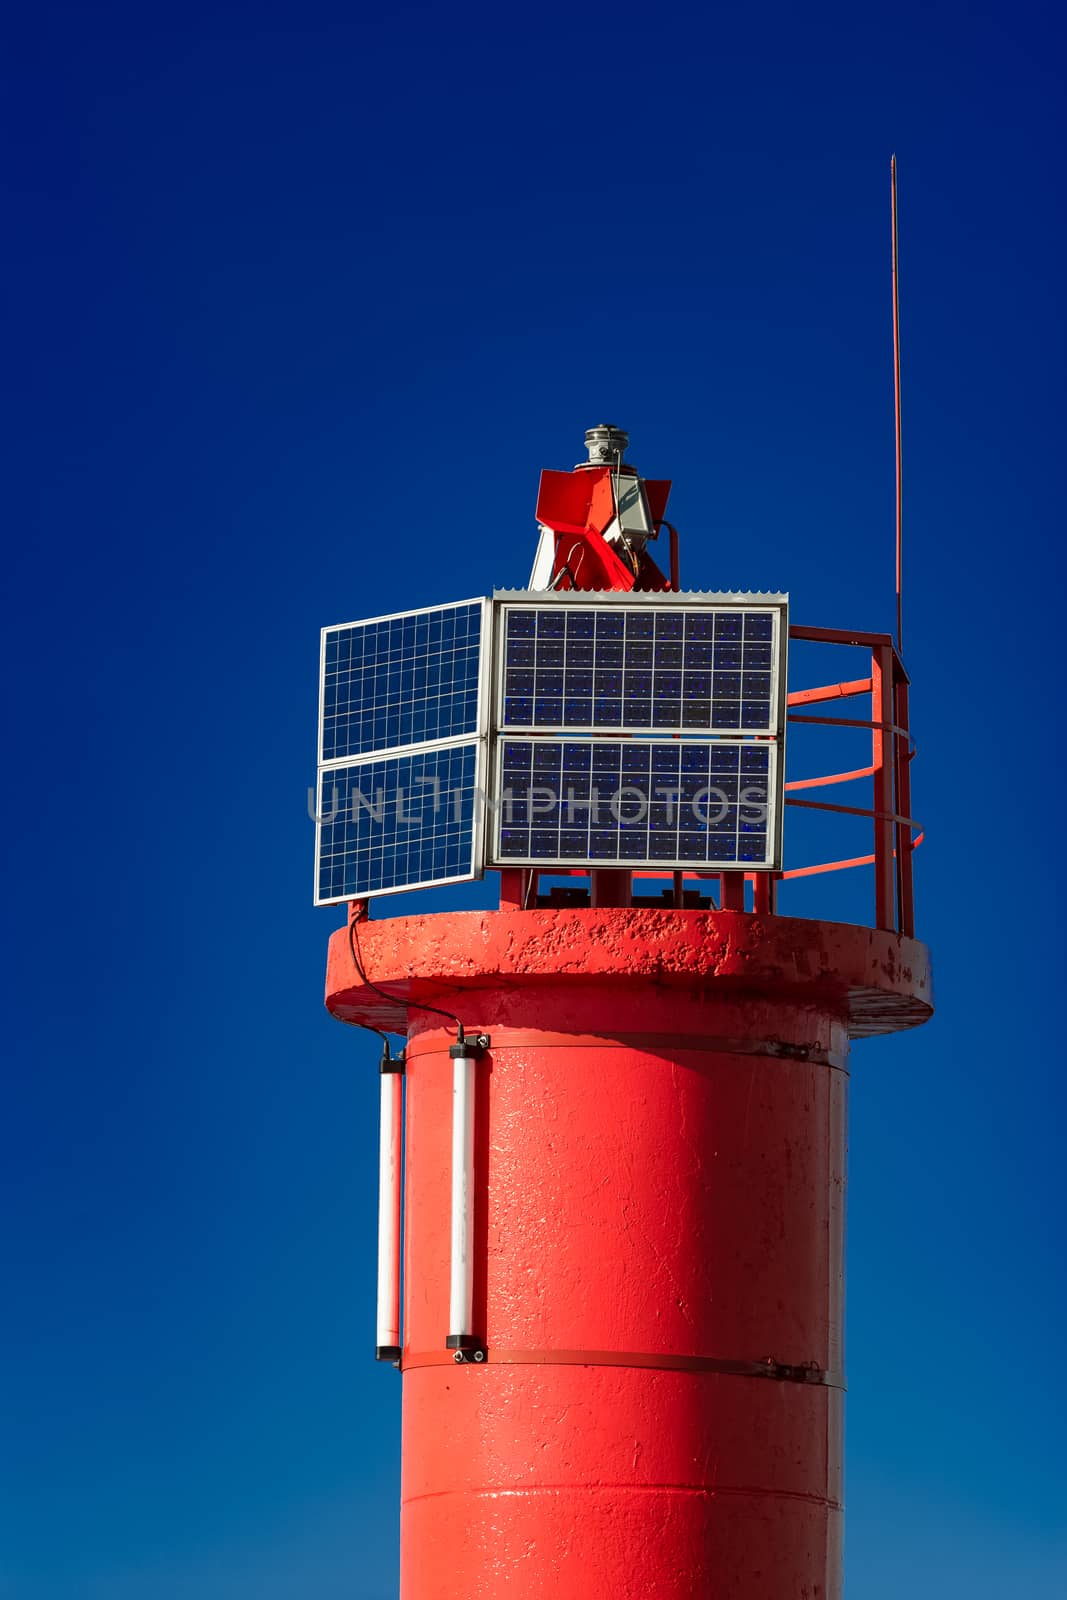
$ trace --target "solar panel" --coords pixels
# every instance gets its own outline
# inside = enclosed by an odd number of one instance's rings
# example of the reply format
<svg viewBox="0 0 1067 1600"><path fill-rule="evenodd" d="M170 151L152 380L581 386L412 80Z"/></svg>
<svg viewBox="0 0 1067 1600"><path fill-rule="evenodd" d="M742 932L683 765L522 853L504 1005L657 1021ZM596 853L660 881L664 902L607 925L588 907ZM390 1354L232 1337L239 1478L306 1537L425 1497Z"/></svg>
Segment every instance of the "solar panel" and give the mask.
<svg viewBox="0 0 1067 1600"><path fill-rule="evenodd" d="M322 642L320 762L326 762L478 733L484 601L479 599L323 629Z"/></svg>
<svg viewBox="0 0 1067 1600"><path fill-rule="evenodd" d="M386 755L321 769L319 778L316 904L324 904L469 879L481 871L481 828L482 742L473 739L419 751Z"/></svg>
<svg viewBox="0 0 1067 1600"><path fill-rule="evenodd" d="M642 864L696 870L755 869L774 865L777 830L777 747L770 741L506 738L499 740L495 785L495 862L516 865L622 866Z"/></svg>
<svg viewBox="0 0 1067 1600"><path fill-rule="evenodd" d="M502 606L503 630L496 711L501 730L622 732L687 731L712 734L775 733L779 718L781 611L779 605L688 603L617 604L617 597L594 604L561 604L559 596L552 602Z"/></svg>
<svg viewBox="0 0 1067 1600"><path fill-rule="evenodd" d="M319 787L316 862L316 903L323 904L469 879L482 871L483 806L481 796L486 714L483 637L488 603L477 599L323 629L321 650Z"/></svg>

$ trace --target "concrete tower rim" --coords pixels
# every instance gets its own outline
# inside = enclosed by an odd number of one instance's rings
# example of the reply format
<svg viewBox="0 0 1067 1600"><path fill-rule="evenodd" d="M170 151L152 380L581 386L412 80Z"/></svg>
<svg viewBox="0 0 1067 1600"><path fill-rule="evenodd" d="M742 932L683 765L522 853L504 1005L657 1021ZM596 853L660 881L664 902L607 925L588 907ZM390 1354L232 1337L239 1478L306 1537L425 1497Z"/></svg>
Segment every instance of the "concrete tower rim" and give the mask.
<svg viewBox="0 0 1067 1600"><path fill-rule="evenodd" d="M450 998L476 1011L478 990L563 990L595 984L622 988L639 982L670 990L699 991L708 1001L750 995L837 1011L853 1039L903 1031L924 1024L934 1012L929 950L922 942L894 932L850 924L729 911L558 908L527 911L460 911L360 922L359 935L364 970L383 995L364 983L355 969L345 928L330 937L325 1006L337 1020L415 1036L436 1025L418 1003L447 1005Z"/></svg>

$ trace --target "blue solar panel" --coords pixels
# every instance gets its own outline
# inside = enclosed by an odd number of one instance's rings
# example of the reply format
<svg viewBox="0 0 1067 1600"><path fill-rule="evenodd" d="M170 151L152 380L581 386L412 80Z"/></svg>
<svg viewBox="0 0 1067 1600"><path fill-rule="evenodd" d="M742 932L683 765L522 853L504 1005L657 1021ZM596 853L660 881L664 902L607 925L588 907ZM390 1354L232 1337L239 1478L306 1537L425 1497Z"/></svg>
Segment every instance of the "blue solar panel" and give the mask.
<svg viewBox="0 0 1067 1600"><path fill-rule="evenodd" d="M323 630L320 758L322 762L479 733L479 691L484 601L476 600Z"/></svg>
<svg viewBox="0 0 1067 1600"><path fill-rule="evenodd" d="M502 864L597 866L655 866L711 870L772 865L775 849L775 749L769 742L515 738L500 740L495 788L497 841L495 859Z"/></svg>
<svg viewBox="0 0 1067 1600"><path fill-rule="evenodd" d="M472 740L435 749L396 755L323 769L320 773L316 903L324 904L473 877L481 868L477 829L481 823L479 742Z"/></svg>
<svg viewBox="0 0 1067 1600"><path fill-rule="evenodd" d="M776 732L779 611L741 606L613 606L607 601L594 606L532 604L505 608L499 722L505 730L676 731L729 734Z"/></svg>

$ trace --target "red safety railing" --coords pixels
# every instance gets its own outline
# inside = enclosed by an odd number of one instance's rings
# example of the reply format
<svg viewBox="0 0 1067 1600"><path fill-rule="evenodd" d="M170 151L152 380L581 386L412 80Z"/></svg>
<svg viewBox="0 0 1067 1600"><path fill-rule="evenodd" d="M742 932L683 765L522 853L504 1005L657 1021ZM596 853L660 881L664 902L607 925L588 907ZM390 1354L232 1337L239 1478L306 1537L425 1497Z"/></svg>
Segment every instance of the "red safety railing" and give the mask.
<svg viewBox="0 0 1067 1600"><path fill-rule="evenodd" d="M767 915L777 912L777 882L867 866L875 867L874 927L914 936L913 852L924 838L911 816L910 766L915 753L909 727L908 678L892 638L886 634L790 626L790 640L864 648L870 651L870 676L788 693L788 723L871 730L871 758L869 766L785 782L785 805L871 819L874 849L866 855L790 868L779 872L674 873L634 872L633 879L672 879L674 906L684 906L683 878L718 879L721 909L745 910L746 884L751 883L753 910ZM630 873L554 867L549 876L592 877L594 904L630 904ZM501 873L501 907L518 909L536 902L538 872L531 870L506 870ZM799 797L799 793L866 779L873 779L873 804L869 808ZM812 713L802 708L869 696L869 718Z"/></svg>
<svg viewBox="0 0 1067 1600"><path fill-rule="evenodd" d="M874 926L914 936L913 850L923 841L911 816L910 766L915 752L909 726L908 694L909 680L890 635L791 626L791 640L869 648L871 655L871 676L789 693L788 722L871 730L871 764L860 769L785 782L785 805L870 818L873 828L873 851L867 855L788 869L777 875L762 874L758 877L790 879L870 865L875 869ZM859 807L797 797L797 792L869 778L873 778L873 806ZM811 714L796 708L870 695L870 718L859 718ZM773 888L760 890L757 882L756 899L770 900L773 909Z"/></svg>

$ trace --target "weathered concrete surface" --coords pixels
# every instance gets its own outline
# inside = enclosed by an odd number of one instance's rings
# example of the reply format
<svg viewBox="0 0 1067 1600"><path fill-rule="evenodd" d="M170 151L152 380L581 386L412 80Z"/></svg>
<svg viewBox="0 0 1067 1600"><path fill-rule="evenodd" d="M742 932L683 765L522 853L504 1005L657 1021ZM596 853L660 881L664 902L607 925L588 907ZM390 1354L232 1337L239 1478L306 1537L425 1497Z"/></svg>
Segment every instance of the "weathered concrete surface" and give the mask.
<svg viewBox="0 0 1067 1600"><path fill-rule="evenodd" d="M337 1018L407 1032L406 999L447 1002L447 992L506 986L549 988L556 994L595 978L627 987L640 981L712 996L745 991L843 1004L851 1038L898 1031L925 1022L933 1010L929 952L924 944L898 935L852 925L735 912L558 909L521 912L457 912L360 923L359 943L367 976L397 997L394 1004L362 986L353 966L345 928L330 937L325 1004Z"/></svg>

